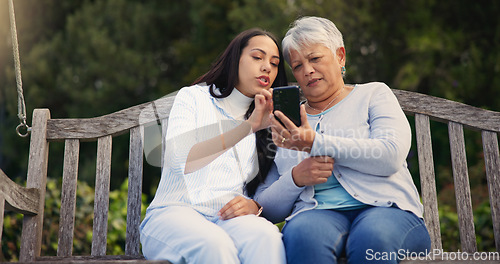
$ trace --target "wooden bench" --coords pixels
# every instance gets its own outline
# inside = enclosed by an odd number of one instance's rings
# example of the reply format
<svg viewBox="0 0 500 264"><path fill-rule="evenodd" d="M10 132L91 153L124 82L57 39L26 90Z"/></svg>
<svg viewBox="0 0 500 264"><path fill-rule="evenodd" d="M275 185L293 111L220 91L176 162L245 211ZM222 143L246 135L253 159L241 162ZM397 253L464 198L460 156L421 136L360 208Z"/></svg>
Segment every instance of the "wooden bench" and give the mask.
<svg viewBox="0 0 500 264"><path fill-rule="evenodd" d="M0 226L3 226L4 208L24 214L22 237L20 252L20 262L50 262L85 263L93 261L107 263L146 263L140 252L139 232L143 172L144 128L148 123L160 121L165 132L167 118L175 96L169 96L100 117L81 119L51 119L49 109L35 109L33 115L27 181L27 187L18 186L0 172ZM496 250L500 252L500 160L497 134L500 133L500 113L481 109L447 100L407 91L393 90L397 97L405 113L415 117L416 138L422 195L425 213L425 221L431 236L432 248L438 250L442 248L430 127L430 118L448 124L455 190L459 221L461 251L471 253L477 252L477 247L466 158L463 127L481 131L491 209ZM128 178L129 176L126 243L124 256L106 256L107 223L108 219L112 137L129 132L130 137ZM97 141L97 158L93 231L91 256L72 256L79 150L81 141ZM57 256L41 256L42 233L45 191L46 187L49 143L55 141L65 141L65 146L59 227L59 236ZM432 261L426 260L407 260L402 263L427 263ZM445 259L435 258L432 263L452 263ZM156 263L169 263L166 261L149 261ZM483 263L499 263L495 261Z"/></svg>

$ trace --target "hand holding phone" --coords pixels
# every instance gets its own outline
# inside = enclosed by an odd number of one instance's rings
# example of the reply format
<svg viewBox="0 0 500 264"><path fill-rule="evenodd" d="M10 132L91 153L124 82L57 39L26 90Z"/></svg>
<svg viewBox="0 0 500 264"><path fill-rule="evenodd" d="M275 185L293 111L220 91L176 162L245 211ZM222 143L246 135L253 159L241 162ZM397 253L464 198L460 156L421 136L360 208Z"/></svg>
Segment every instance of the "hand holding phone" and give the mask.
<svg viewBox="0 0 500 264"><path fill-rule="evenodd" d="M273 113L277 110L281 111L284 115L290 119L297 127L301 127L300 106L300 94L298 86L285 86L273 88ZM276 118L285 128L286 126L277 117Z"/></svg>

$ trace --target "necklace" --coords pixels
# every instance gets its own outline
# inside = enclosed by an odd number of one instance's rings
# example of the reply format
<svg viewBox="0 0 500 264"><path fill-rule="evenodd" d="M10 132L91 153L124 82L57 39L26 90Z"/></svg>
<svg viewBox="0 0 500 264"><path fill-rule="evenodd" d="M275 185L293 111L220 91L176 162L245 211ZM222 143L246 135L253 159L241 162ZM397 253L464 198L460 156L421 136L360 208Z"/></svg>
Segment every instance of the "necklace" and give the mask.
<svg viewBox="0 0 500 264"><path fill-rule="evenodd" d="M325 111L334 101L336 101L337 98L343 93L345 86L345 84L342 88L342 89L339 94L328 103L326 107L321 110L315 108L309 105L308 101L306 99L306 105L311 109L317 111L321 113Z"/></svg>

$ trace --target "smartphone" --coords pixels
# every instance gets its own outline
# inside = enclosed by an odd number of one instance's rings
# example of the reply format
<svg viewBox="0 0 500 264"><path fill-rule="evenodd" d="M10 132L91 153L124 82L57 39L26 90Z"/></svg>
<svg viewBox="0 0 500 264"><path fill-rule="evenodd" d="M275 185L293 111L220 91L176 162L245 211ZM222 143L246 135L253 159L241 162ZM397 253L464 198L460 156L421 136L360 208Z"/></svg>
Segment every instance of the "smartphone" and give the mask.
<svg viewBox="0 0 500 264"><path fill-rule="evenodd" d="M298 86L285 86L273 88L273 103L274 107L273 112L277 110L281 111L283 113L298 127L301 125L300 110L300 94ZM277 120L285 127L286 127L280 120L276 117Z"/></svg>

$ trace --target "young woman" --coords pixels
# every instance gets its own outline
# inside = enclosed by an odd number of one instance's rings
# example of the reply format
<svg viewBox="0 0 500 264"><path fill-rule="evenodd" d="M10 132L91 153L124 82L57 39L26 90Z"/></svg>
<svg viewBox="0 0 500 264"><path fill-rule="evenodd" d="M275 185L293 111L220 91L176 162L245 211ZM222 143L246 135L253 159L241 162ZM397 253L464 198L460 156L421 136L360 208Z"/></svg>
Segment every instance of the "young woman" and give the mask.
<svg viewBox="0 0 500 264"><path fill-rule="evenodd" d="M158 189L141 225L141 240L144 256L148 259L166 259L174 263L285 263L285 254L280 232L273 224L258 216L262 209L259 204L249 198L266 175L272 163L275 148L267 128L270 124L269 115L272 109L270 88L287 84L282 55L275 38L267 32L257 29L251 29L241 33L233 40L207 73L200 77L193 86L182 88L178 93L170 113L166 138L169 142Z"/></svg>

